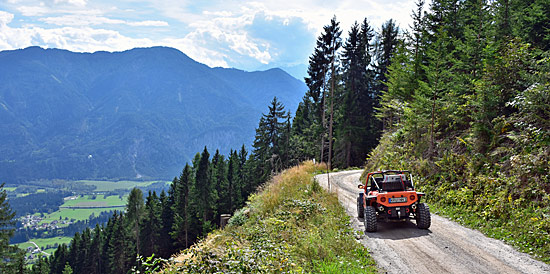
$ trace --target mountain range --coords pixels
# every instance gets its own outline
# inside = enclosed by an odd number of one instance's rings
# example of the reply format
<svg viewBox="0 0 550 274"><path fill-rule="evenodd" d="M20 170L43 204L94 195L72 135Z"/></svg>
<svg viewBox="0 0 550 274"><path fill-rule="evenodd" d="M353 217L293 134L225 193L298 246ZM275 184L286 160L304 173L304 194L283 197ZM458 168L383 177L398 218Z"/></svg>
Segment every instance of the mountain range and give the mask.
<svg viewBox="0 0 550 274"><path fill-rule="evenodd" d="M195 61L176 49L163 47L138 48L122 52L77 53L64 50L31 47L25 49L0 52L0 181L10 183L39 179L131 179L142 178L169 179L178 175L184 165L206 146L211 152L219 149L223 153L251 144L261 114L267 112L267 106L274 96L284 103L287 110L294 112L306 89L305 84L279 69L251 72L234 69L212 68Z"/></svg>

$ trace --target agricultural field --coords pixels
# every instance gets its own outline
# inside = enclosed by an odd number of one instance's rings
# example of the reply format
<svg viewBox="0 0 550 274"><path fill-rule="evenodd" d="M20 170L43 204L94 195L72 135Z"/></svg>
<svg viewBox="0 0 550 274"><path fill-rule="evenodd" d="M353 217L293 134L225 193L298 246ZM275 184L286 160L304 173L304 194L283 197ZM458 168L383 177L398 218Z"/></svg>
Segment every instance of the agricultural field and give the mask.
<svg viewBox="0 0 550 274"><path fill-rule="evenodd" d="M35 249L36 246L32 243L30 242L34 242L41 250L41 251L45 252L49 254L53 254L56 250L57 249L56 244L58 245L65 244L69 244L72 239L71 237L54 237L50 238L40 238L30 239L29 241L16 245L20 248L26 251L28 247L32 247L31 251ZM32 254L29 252L27 252L27 256L28 255Z"/></svg>
<svg viewBox="0 0 550 274"><path fill-rule="evenodd" d="M101 212L115 210L123 210L126 203L127 196L120 197L118 196L110 196L106 197L103 195L96 195L96 199L92 199L94 195L85 195L83 196L74 196L74 199L67 199L64 204L60 207L59 211L54 212L50 214L46 214L43 220L38 224L50 223L55 220L63 220L67 219L69 220L73 219L77 221L80 220L86 220L93 214L97 217ZM81 207L79 208L72 208L74 207Z"/></svg>
<svg viewBox="0 0 550 274"><path fill-rule="evenodd" d="M83 183L87 185L91 185L96 186L95 192L106 192L113 191L117 189L127 189L129 190L135 187L145 187L160 181L119 181L115 182L111 181L107 181L85 180L80 180L76 183ZM168 183L170 182L165 182Z"/></svg>
<svg viewBox="0 0 550 274"><path fill-rule="evenodd" d="M101 207L120 206L126 204L126 196L121 197L117 196L111 196L105 197L105 195L84 195L83 197L79 196L74 196L65 200L65 203L61 206L62 208L71 207Z"/></svg>

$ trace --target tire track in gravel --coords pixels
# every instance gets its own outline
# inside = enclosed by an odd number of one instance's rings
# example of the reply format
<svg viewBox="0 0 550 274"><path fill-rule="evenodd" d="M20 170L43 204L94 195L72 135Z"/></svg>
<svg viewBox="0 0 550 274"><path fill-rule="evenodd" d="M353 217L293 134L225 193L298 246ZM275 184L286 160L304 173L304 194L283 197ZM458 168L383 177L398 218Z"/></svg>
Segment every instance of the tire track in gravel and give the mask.
<svg viewBox="0 0 550 274"><path fill-rule="evenodd" d="M432 214L432 220L431 227L427 230L418 229L414 221L394 223L378 223L378 232L364 234L363 219L357 218L356 199L359 192L357 188L361 171L345 171L330 174L330 191L337 194L340 202L352 218L352 226L364 236L360 241L369 248L382 273L550 273L550 265L535 260L527 254L519 252L501 241L489 238L477 231L463 227L456 223L445 218ZM329 190L327 174L322 174L315 177L323 188Z"/></svg>

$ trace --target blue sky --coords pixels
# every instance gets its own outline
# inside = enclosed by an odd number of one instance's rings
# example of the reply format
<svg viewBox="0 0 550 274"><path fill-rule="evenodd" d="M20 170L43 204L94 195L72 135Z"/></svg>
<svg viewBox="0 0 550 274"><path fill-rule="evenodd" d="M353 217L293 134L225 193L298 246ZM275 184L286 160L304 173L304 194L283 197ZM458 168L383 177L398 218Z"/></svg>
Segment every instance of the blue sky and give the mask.
<svg viewBox="0 0 550 274"><path fill-rule="evenodd" d="M233 67L249 71L274 67L281 67L301 79L307 67L308 57L312 53L316 39L324 25L328 24L334 14L340 20L344 36L354 21L361 21L366 17L375 29L379 29L382 23L391 18L397 21L401 28L407 28L411 21L410 15L415 6L414 0L349 0L331 1L295 0L243 1L227 0L223 1L177 0L143 0L139 1L121 0L0 0L0 51L37 46L48 48L60 48L78 52L121 51L137 47L166 46L177 48L195 60L210 66Z"/></svg>

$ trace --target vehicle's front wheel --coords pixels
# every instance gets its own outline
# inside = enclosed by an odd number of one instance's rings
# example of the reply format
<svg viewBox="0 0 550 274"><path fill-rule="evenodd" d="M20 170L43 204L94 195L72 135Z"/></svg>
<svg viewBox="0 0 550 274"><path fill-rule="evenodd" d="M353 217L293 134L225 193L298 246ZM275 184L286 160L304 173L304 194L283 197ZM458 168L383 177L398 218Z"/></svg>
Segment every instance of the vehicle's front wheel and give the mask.
<svg viewBox="0 0 550 274"><path fill-rule="evenodd" d="M372 206L368 206L365 208L364 215L364 219L365 231L368 232L376 232L377 230L377 217L375 208Z"/></svg>
<svg viewBox="0 0 550 274"><path fill-rule="evenodd" d="M364 213L363 202L360 196L359 198L358 196L357 201L357 213L359 218L363 218L364 217Z"/></svg>
<svg viewBox="0 0 550 274"><path fill-rule="evenodd" d="M428 205L424 204L426 203L422 203L418 205L416 213L416 223L418 228L422 229L426 229L430 227L431 223L431 217Z"/></svg>

